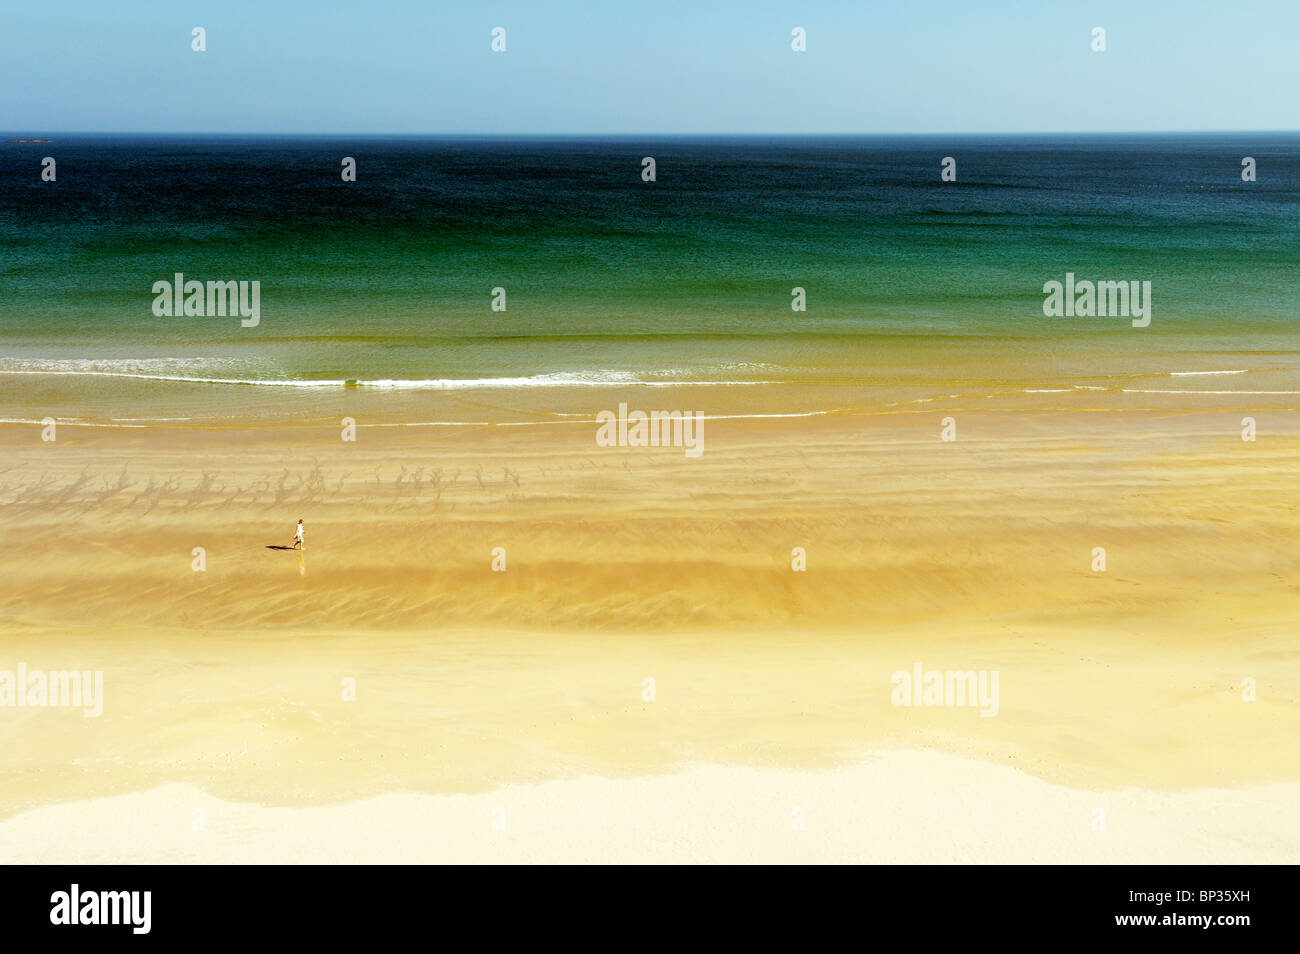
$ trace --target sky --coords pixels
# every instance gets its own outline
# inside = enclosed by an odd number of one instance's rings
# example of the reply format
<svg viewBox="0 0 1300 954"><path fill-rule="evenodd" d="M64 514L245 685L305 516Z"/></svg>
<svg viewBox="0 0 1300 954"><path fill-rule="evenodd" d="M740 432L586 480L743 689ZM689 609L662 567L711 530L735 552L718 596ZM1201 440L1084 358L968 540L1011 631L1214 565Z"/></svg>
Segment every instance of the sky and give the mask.
<svg viewBox="0 0 1300 954"><path fill-rule="evenodd" d="M993 133L1149 131L1292 130L1300 128L1300 0L1262 0L1252 3L1193 0L858 0L854 2L773 2L769 0L642 0L496 2L281 0L62 0L40 3L0 0L0 128L11 133L82 132L522 135ZM206 52L191 50L194 27L206 30ZM505 52L491 50L493 28L505 28ZM790 48L795 27L806 32L806 52ZM1105 28L1106 52L1092 50L1095 27Z"/></svg>

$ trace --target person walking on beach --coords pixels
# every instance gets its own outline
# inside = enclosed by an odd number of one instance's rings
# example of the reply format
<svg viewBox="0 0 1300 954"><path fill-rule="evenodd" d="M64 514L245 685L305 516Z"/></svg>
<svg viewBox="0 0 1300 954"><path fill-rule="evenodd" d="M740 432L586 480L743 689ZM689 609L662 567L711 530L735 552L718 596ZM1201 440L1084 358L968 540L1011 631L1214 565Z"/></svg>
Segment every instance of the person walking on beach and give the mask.
<svg viewBox="0 0 1300 954"><path fill-rule="evenodd" d="M302 518L300 518L297 524L295 535L295 541L293 545L293 549L299 549L304 547L304 530Z"/></svg>

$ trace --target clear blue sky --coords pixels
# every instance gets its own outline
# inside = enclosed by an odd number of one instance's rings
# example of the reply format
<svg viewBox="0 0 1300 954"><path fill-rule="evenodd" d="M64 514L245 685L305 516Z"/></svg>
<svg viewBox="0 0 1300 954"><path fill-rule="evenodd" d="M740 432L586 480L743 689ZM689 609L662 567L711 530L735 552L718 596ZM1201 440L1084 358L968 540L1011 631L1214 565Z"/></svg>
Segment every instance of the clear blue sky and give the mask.
<svg viewBox="0 0 1300 954"><path fill-rule="evenodd" d="M0 128L10 131L509 134L1004 132L1300 129L1300 0L1205 0L865 0L813 3L760 0L646 0L487 2L415 0L223 0L217 3L176 0L6 0L0 13ZM191 28L207 29L207 53L191 52ZM507 52L490 52L490 30L507 29ZM1106 28L1108 52L1091 52L1091 29ZM791 52L791 29L807 30L807 53Z"/></svg>

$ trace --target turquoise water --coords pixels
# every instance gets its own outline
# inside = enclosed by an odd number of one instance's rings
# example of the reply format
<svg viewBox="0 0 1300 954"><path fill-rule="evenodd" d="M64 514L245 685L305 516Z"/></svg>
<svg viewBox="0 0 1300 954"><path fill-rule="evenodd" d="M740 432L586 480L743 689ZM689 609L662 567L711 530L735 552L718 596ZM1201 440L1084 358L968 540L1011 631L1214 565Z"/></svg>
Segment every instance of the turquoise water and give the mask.
<svg viewBox="0 0 1300 954"><path fill-rule="evenodd" d="M53 144L0 144L0 385L11 402L42 373L101 387L125 374L164 388L169 381L244 382L439 389L622 385L632 381L760 381L819 376L848 381L878 372L863 356L910 342L922 363L927 343L946 339L1049 341L1064 351L1219 349L1293 350L1300 289L1300 135L583 140L54 138ZM1117 318L1055 319L1042 315L1043 284L1069 272L1094 280L1151 280L1153 321L1145 330ZM246 329L233 317L156 317L152 286L180 271L189 279L260 281L260 324ZM57 182L40 182L40 158L57 159ZM957 182L939 181L942 157L957 159ZM341 157L357 158L357 182L340 180ZM1241 158L1258 162L1258 182L1241 181ZM657 182L641 181L641 158L657 161ZM790 309L794 286L806 289L807 311ZM489 307L494 287L506 288L506 310Z"/></svg>

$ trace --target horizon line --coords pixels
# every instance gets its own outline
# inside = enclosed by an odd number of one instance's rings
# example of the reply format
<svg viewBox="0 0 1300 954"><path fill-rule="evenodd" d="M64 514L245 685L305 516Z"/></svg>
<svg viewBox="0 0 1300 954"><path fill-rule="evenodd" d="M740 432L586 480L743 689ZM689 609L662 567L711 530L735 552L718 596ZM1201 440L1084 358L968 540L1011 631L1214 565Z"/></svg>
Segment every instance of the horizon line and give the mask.
<svg viewBox="0 0 1300 954"><path fill-rule="evenodd" d="M506 139L688 138L832 138L981 136L1000 137L1027 136L1126 136L1300 134L1300 127L1287 128L1225 129L1087 130L983 131L895 131L779 132L478 132L389 132L385 131L331 132L322 131L274 132L266 131L52 130L36 132L28 130L0 130L0 135L21 135L25 138L56 135L75 136L105 135L128 136L332 137Z"/></svg>

